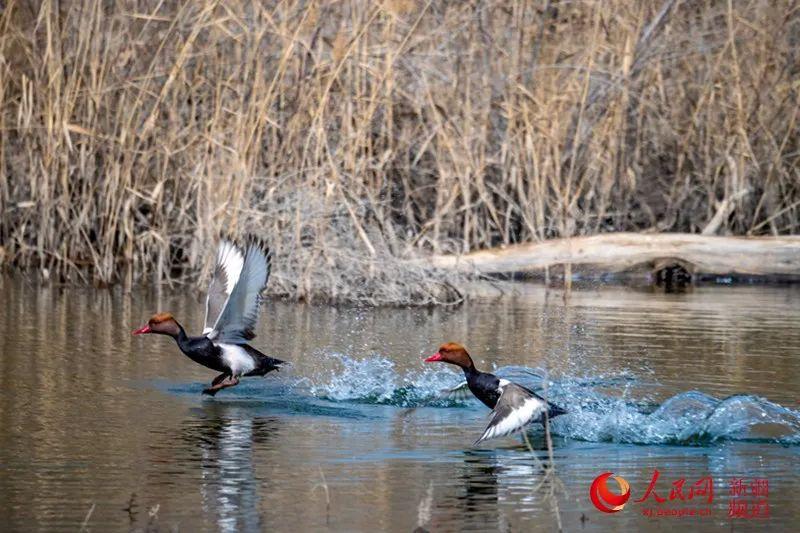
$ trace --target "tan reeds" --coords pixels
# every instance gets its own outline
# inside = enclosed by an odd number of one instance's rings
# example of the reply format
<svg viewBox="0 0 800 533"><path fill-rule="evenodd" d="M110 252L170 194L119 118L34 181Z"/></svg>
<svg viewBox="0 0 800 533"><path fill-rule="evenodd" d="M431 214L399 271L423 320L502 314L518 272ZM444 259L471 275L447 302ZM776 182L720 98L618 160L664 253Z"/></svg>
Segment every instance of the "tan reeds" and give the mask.
<svg viewBox="0 0 800 533"><path fill-rule="evenodd" d="M637 2L618 0L539 4L525 1L453 3L402 0L282 3L125 1L25 2L10 0L0 17L0 258L17 267L45 269L58 279L91 281L97 284L183 281L207 273L212 243L220 233L256 232L272 241L276 254L273 292L299 298L392 303L450 301L459 298L446 275L407 264L404 259L426 251L457 252L521 241L622 230L786 234L800 230L800 148L798 144L800 11L794 1Z"/></svg>

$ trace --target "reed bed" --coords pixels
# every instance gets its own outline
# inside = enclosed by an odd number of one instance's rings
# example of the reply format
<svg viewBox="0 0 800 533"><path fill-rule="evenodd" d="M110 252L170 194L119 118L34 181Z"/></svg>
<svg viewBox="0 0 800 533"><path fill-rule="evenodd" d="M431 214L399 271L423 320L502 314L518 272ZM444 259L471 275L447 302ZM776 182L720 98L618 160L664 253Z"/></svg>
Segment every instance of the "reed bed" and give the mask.
<svg viewBox="0 0 800 533"><path fill-rule="evenodd" d="M173 283L203 280L210 270L213 242L222 234L256 233L270 240L276 257L271 292L297 299L383 303L457 302L457 279L407 260L429 253L456 253L518 242L613 231L677 231L748 235L796 233L800 225L800 151L798 144L800 11L797 1L502 1L440 2L405 0L324 2L288 0L283 2L126 0L122 1L7 1L0 22L0 263L41 271L53 279L97 284Z"/></svg>

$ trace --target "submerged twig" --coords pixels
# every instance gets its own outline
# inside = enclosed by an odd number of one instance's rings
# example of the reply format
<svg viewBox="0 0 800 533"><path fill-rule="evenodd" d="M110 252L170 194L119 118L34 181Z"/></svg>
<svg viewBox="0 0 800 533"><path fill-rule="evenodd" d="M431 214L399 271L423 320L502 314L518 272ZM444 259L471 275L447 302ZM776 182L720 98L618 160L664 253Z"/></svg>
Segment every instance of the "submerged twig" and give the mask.
<svg viewBox="0 0 800 533"><path fill-rule="evenodd" d="M81 532L86 531L87 531L87 526L90 519L95 509L96 504L94 503L93 503L87 513L81 525L80 530Z"/></svg>
<svg viewBox="0 0 800 533"><path fill-rule="evenodd" d="M523 429L522 433L523 439L531 455L543 470L545 474L533 490L535 492L539 491L546 484L548 488L546 496L550 503L557 523L558 531L562 531L563 527L558 500L556 494L556 487L564 492L564 485L558 477L556 473L553 449L553 444L550 429L548 412L546 408L544 415L544 420L545 438L547 447L548 459L547 464L542 463L532 445L527 434ZM547 373L543 377L543 398L547 403Z"/></svg>
<svg viewBox="0 0 800 533"><path fill-rule="evenodd" d="M319 466L319 471L321 478L321 482L315 484L312 488L312 493L318 488L322 488L324 492L325 496L326 506L326 524L330 524L330 494L327 482L325 477L324 472L321 466Z"/></svg>

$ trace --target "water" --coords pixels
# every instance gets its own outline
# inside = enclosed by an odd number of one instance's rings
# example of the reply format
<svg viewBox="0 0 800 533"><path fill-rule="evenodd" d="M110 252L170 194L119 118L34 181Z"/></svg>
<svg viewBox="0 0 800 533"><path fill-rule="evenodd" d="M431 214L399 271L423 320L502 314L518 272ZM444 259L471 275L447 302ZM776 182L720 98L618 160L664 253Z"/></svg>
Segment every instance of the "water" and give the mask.
<svg viewBox="0 0 800 533"><path fill-rule="evenodd" d="M420 525L431 531L553 531L557 523L555 506L566 531L657 530L686 526L700 530L797 529L800 519L796 498L800 491L800 292L796 288L734 287L697 289L687 294L669 295L612 288L575 292L566 306L559 296L528 285L518 296L475 302L456 309L340 309L275 302L266 304L254 346L293 363L291 368L263 379L251 378L211 399L199 396L214 374L190 362L168 338L129 335L155 311L170 310L190 331L201 329L202 297L189 291L133 293L39 287L0 278L0 522L5 530L87 530L232 531L290 530L409 531ZM533 455L517 436L494 440L473 449L471 445L485 427L488 410L470 398L440 396L440 390L458 385L461 377L451 367L421 363L444 340L460 340L470 349L478 365L545 392L571 413L553 421L554 473L542 468L549 455L541 428L529 433ZM769 480L769 519L729 519L730 483L736 478ZM713 502L634 503L645 491L656 468L661 474L655 490L666 498L674 481L684 478L687 487L708 475L714 479ZM606 471L627 479L633 497L621 512L606 515L594 508L587 493L593 479ZM646 509L710 508L711 516L675 518L643 516Z"/></svg>

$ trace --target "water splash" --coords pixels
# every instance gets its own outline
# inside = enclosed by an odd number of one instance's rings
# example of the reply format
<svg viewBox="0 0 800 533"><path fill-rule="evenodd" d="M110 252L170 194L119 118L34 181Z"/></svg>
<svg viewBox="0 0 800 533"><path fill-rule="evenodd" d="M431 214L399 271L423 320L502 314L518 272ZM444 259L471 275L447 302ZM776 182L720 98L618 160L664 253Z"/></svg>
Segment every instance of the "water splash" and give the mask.
<svg viewBox="0 0 800 533"><path fill-rule="evenodd" d="M443 368L426 367L419 371L409 372L401 375L396 371L394 361L378 356L362 360L357 360L341 354L330 354L336 368L328 373L316 376L312 379L305 379L300 382L306 385L311 395L323 399L341 402L388 405L404 407L416 407L425 405L456 406L463 404L461 400L449 400L440 397L442 390L455 386L459 381L456 374Z"/></svg>
<svg viewBox="0 0 800 533"><path fill-rule="evenodd" d="M553 433L580 440L641 444L704 445L725 440L746 440L772 442L787 444L800 444L800 413L753 395L736 395L720 400L698 391L690 391L673 396L649 413L621 400L600 402L589 408L572 409L569 415L553 420Z"/></svg>
<svg viewBox="0 0 800 533"><path fill-rule="evenodd" d="M632 373L628 372L610 376L566 377L547 381L547 395L550 401L566 408L570 412L551 421L553 433L562 437L588 441L640 444L704 445L727 440L753 440L793 445L800 444L800 412L787 408L754 395L739 395L718 399L698 391L680 393L660 403L645 398L633 399L631 391L644 385ZM446 367L432 365L400 374L392 360L378 356L358 361L342 354L330 354L336 369L304 382L312 396L329 401L407 407L461 407L478 402L468 394L445 394L463 383L462 375ZM505 366L492 371L499 376L516 382L542 394L545 386L545 371L519 366Z"/></svg>

